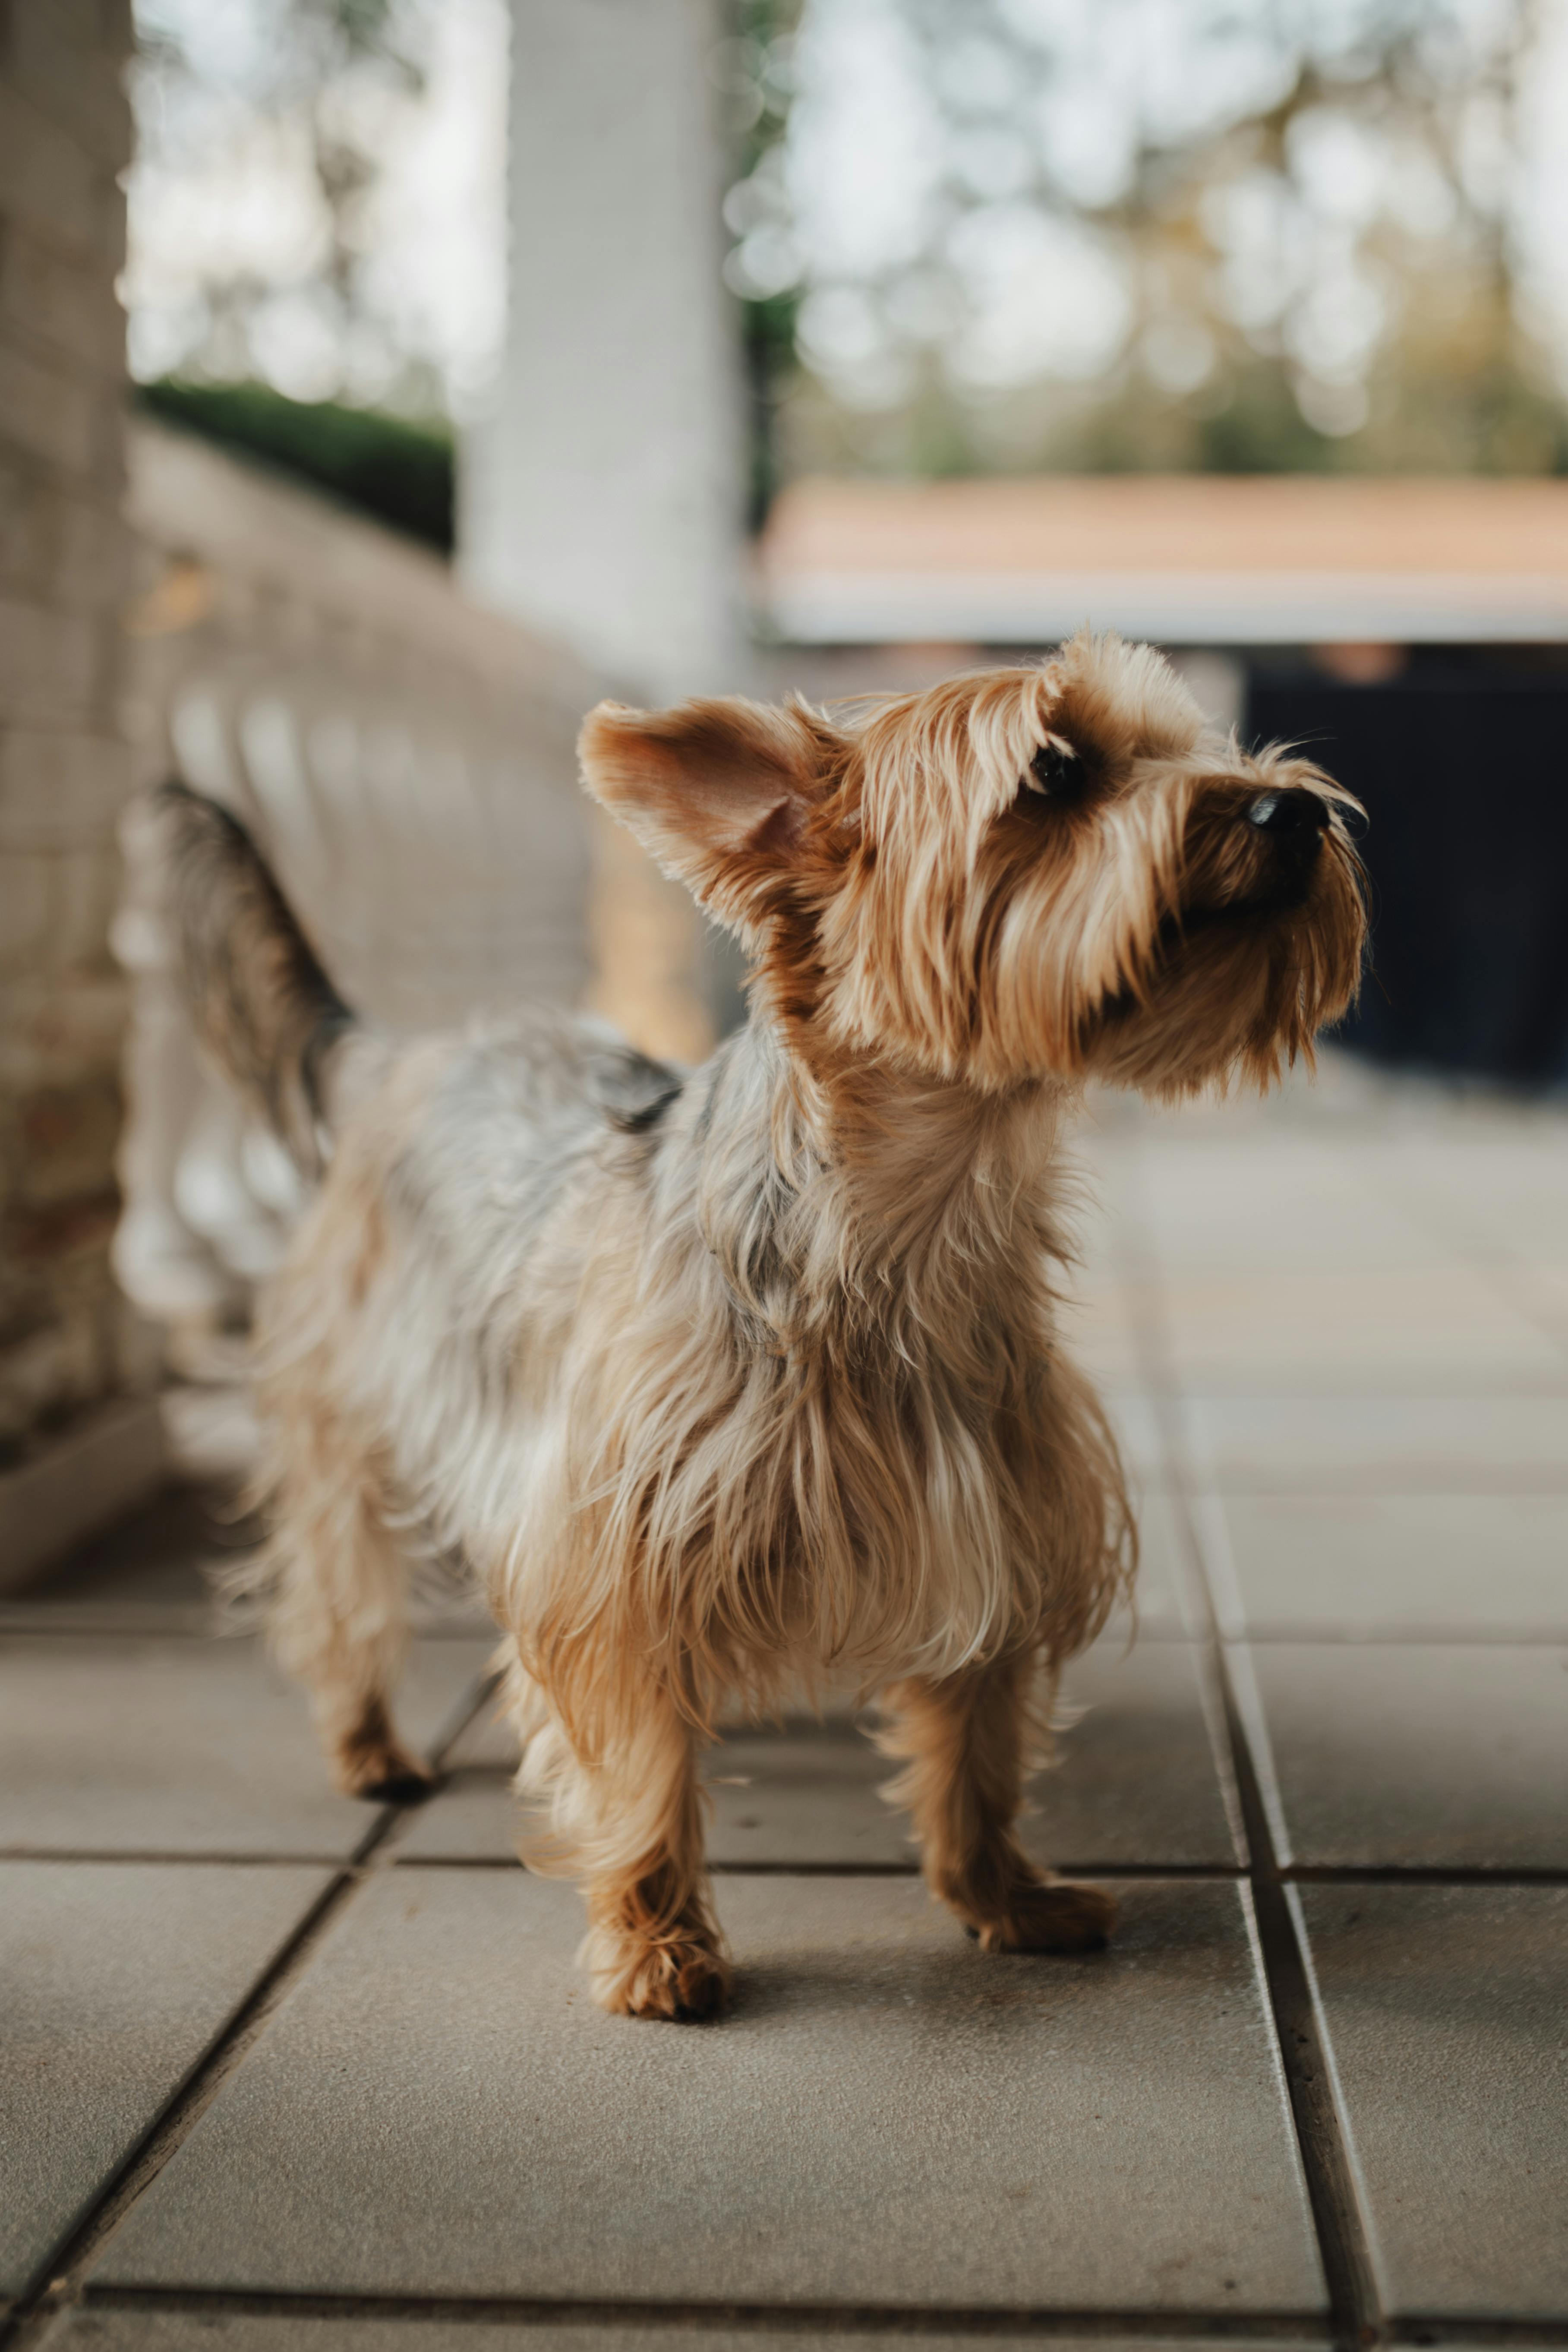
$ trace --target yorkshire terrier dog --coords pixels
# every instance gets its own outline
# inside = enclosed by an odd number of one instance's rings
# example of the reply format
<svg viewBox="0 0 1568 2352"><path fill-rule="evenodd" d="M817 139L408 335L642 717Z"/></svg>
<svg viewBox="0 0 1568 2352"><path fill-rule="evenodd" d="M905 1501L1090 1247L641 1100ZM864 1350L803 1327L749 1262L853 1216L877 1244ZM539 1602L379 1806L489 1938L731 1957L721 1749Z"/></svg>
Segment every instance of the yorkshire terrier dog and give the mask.
<svg viewBox="0 0 1568 2352"><path fill-rule="evenodd" d="M471 1566L501 1626L525 1790L551 1802L546 1866L583 1883L593 1990L616 2012L698 2017L721 2005L731 1974L705 1879L699 1756L728 1707L770 1714L832 1672L877 1699L931 1886L988 1951L1079 1952L1101 1945L1116 1917L1110 1896L1034 1867L1013 1827L1058 1669L1097 1633L1132 1574L1133 1534L1116 1447L1099 1402L1057 1338L1053 1270L1067 1258L1062 1129L1089 1076L1170 1098L1237 1076L1265 1086L1354 994L1365 928L1344 793L1305 761L1211 737L1184 685L1153 650L1081 635L1043 667L991 669L841 714L711 698L654 713L601 704L580 737L586 786L748 950L751 1018L692 1074L651 1063L595 1022L549 1015L397 1046L359 1024L335 992L245 830L216 805L168 787L172 887L198 1033L320 1180L264 1313L258 1352L273 1531L264 1563L277 1649L308 1688L341 1786L368 1799L410 1798L428 1778L394 1733L388 1701L405 1633L409 1528Z"/></svg>

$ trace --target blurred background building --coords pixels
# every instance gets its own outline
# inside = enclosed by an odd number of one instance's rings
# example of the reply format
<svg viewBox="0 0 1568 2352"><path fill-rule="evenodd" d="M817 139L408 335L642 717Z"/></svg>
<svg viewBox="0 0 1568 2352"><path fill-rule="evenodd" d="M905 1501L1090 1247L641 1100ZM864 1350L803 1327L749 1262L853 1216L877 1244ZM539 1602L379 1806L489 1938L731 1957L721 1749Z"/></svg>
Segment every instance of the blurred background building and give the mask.
<svg viewBox="0 0 1568 2352"><path fill-rule="evenodd" d="M573 782L574 723L601 692L649 700L728 686L831 694L920 682L975 659L1029 657L1085 620L1164 642L1220 724L1300 739L1369 803L1377 961L1349 1044L1390 1061L1542 1089L1568 1080L1568 832L1558 752L1568 665L1568 0L5 0L0 68L0 420L5 616L0 688L4 1223L0 1226L0 1537L47 1549L156 1470L146 1401L163 1361L201 1362L276 1254L293 1206L288 1172L206 1086L183 1029L133 790L171 765L245 811L360 1001L395 1024L533 993L596 1003L654 1050L691 1055L740 1010L734 964L622 835L592 829Z"/></svg>

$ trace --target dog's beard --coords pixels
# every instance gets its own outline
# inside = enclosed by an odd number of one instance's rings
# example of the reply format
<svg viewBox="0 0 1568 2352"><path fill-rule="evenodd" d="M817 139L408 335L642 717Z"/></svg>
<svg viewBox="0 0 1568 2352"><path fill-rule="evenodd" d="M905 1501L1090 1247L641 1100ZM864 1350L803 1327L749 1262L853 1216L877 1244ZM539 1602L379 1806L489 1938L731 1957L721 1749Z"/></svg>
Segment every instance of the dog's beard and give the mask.
<svg viewBox="0 0 1568 2352"><path fill-rule="evenodd" d="M1077 873L1037 866L1016 875L979 972L972 1064L994 1085L1020 1075L1095 1076L1164 1097L1198 1090L1227 1074L1266 1086L1297 1055L1310 1055L1314 1031L1342 1013L1355 993L1364 929L1356 859L1343 832L1331 827L1310 858L1292 866L1263 855L1232 823L1159 856L1145 840L1124 840L1120 856L1101 852Z"/></svg>
<svg viewBox="0 0 1568 2352"><path fill-rule="evenodd" d="M1310 873L1259 882L1229 901L1207 899L1172 911L1160 921L1148 970L1136 984L1110 991L1087 1015L1084 1035L1084 1063L1099 1076L1159 1096L1181 1096L1231 1075L1267 1087L1297 1057L1310 1059L1315 1033L1342 1015L1355 997L1365 928L1352 852L1340 835L1330 835Z"/></svg>

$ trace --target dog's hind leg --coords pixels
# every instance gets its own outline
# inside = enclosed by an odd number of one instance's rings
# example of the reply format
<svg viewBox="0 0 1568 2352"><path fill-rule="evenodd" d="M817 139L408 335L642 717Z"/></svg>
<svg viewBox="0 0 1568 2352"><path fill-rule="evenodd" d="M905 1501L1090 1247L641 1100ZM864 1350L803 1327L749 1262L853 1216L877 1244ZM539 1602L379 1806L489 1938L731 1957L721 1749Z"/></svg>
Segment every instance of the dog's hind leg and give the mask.
<svg viewBox="0 0 1568 2352"><path fill-rule="evenodd" d="M518 1785L526 1793L551 1799L551 1840L524 1852L532 1866L581 1882L590 1923L582 1952L597 2001L613 2013L680 2020L709 2017L723 2006L732 1972L709 1903L695 1738L668 1693L651 1682L627 1696L590 1762L578 1754L555 1706L530 1741Z"/></svg>
<svg viewBox="0 0 1568 2352"><path fill-rule="evenodd" d="M374 1458L346 1433L337 1416L312 1399L295 1398L275 1441L272 1468L273 1529L262 1571L269 1594L268 1621L271 1645L284 1667L304 1684L311 1698L319 1736L341 1789L372 1801L412 1801L427 1792L433 1776L398 1739L390 1718L390 1699L407 1639L409 1564L390 1520L385 1482Z"/></svg>
<svg viewBox="0 0 1568 2352"><path fill-rule="evenodd" d="M885 1793L911 1812L921 1840L926 1883L989 1951L1085 1952L1103 1946L1116 1921L1116 1905L1101 1889L1059 1881L1027 1859L1014 1834L1026 1773L1033 1658L1018 1654L940 1680L909 1679L881 1694L890 1720L877 1738L882 1750L906 1766Z"/></svg>

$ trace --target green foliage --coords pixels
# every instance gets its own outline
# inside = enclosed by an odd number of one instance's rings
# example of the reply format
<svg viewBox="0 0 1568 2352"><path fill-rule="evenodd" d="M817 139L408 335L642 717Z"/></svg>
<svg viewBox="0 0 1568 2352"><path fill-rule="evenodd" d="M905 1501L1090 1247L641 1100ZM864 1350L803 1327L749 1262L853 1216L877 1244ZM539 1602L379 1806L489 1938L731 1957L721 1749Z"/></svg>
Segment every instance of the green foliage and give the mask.
<svg viewBox="0 0 1568 2352"><path fill-rule="evenodd" d="M776 409L795 373L797 293L792 291L741 300L742 345L750 414L750 475L748 488L748 521L752 530L761 530L782 477Z"/></svg>
<svg viewBox="0 0 1568 2352"><path fill-rule="evenodd" d="M790 57L801 0L730 0L731 36L721 54L718 79L725 96L737 187L754 182L767 158L777 163L793 87ZM796 369L795 337L799 296L794 288L773 292L747 291L742 281L736 285L749 416L748 521L760 530L782 478L778 410L794 382Z"/></svg>
<svg viewBox="0 0 1568 2352"><path fill-rule="evenodd" d="M448 555L454 543L454 453L450 436L440 429L332 403L297 403L262 384L202 385L166 379L134 388L136 404L163 420L261 459L334 496L345 504Z"/></svg>

